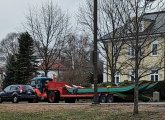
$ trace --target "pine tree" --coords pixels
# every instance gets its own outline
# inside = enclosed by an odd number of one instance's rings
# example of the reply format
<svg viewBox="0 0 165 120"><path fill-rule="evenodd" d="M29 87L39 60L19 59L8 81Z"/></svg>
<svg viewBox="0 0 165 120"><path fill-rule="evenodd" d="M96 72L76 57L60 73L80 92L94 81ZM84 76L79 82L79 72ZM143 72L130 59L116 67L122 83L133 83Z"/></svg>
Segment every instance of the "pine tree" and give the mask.
<svg viewBox="0 0 165 120"><path fill-rule="evenodd" d="M19 48L17 56L17 62L16 67L15 80L16 80L18 84L24 84L28 83L32 76L34 71L32 63L33 47L33 40L31 36L30 36L28 32L24 32L26 33L22 33L18 39L19 44Z"/></svg>
<svg viewBox="0 0 165 120"><path fill-rule="evenodd" d="M16 63L16 59L15 55L13 55L9 54L7 60L6 68L6 72L5 79L3 81L3 87L5 88L7 86L12 84L16 84L17 82L15 80L15 75Z"/></svg>

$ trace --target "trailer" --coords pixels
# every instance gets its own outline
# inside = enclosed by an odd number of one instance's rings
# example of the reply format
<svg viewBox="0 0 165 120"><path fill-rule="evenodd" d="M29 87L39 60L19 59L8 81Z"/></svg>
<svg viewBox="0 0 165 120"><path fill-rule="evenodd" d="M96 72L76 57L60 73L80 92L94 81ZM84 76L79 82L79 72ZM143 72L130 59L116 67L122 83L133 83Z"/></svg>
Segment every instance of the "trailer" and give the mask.
<svg viewBox="0 0 165 120"><path fill-rule="evenodd" d="M85 88L81 86L75 86L77 85L70 86L65 82L57 82L54 80L50 78L46 77L35 77L37 78L33 78L31 84L35 91L37 95L39 100L42 100L47 101L51 103L57 103L60 101L64 101L67 103L75 103L76 100L83 99L93 99L94 95L94 89L92 88ZM134 84L123 87L98 87L97 92L99 102L104 103L110 103L114 102L118 100L131 101L133 101L134 96L134 89L135 85ZM140 82L139 85L139 99L141 98L146 101L148 101L151 99L142 93L147 90L149 90L155 87L157 83L145 82Z"/></svg>

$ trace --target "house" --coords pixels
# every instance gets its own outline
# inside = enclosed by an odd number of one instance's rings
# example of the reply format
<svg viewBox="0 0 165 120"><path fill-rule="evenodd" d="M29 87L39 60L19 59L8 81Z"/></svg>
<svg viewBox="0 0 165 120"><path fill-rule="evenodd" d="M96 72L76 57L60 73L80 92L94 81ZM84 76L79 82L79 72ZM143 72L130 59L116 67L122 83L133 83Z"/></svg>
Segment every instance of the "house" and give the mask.
<svg viewBox="0 0 165 120"><path fill-rule="evenodd" d="M141 21L140 21L138 38L139 38L138 48L139 58L139 69L138 71L140 80L155 81L160 81L165 80L165 11L159 11L161 12L146 13L143 15ZM134 25L133 24L134 22L130 23L128 22L117 31L122 31L122 35L120 36L120 40L118 36L114 39L119 43L123 42L123 46L122 44L121 48L119 53L119 47L116 45L112 44L112 41L110 37L111 33L107 35L106 34L103 38L106 42L108 50L108 57L112 56L113 54L117 54L118 56L116 64L116 70L114 75L114 79L115 83L117 83L122 82L126 80L130 81L134 81L135 75L135 68L134 70L135 62L135 36L127 29L133 29ZM108 59L107 58L106 65L107 63L106 73L107 73L106 77L107 77L105 81L111 81L111 71L109 66Z"/></svg>

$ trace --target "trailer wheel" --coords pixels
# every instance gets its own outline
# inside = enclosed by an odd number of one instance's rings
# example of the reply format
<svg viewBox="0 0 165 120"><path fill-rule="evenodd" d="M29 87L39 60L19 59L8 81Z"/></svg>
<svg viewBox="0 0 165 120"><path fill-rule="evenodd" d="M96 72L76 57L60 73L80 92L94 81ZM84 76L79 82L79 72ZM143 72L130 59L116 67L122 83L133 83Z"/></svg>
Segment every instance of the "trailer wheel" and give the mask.
<svg viewBox="0 0 165 120"><path fill-rule="evenodd" d="M114 101L114 96L112 95L108 95L107 98L107 103L113 103Z"/></svg>
<svg viewBox="0 0 165 120"><path fill-rule="evenodd" d="M107 97L105 95L101 95L99 98L100 103L106 103L107 101Z"/></svg>

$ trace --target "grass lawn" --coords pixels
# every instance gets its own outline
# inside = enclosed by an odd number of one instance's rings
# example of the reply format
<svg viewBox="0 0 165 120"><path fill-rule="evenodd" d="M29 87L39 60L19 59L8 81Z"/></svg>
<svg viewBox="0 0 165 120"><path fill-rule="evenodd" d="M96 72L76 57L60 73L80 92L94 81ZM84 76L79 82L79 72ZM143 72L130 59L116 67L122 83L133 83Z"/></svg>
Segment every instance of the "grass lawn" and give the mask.
<svg viewBox="0 0 165 120"><path fill-rule="evenodd" d="M132 115L133 105L96 105L98 106L90 105L53 105L25 104L0 104L0 120L164 120L165 118L164 111L165 105L144 105L139 107L139 115L135 115L137 116Z"/></svg>

